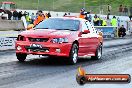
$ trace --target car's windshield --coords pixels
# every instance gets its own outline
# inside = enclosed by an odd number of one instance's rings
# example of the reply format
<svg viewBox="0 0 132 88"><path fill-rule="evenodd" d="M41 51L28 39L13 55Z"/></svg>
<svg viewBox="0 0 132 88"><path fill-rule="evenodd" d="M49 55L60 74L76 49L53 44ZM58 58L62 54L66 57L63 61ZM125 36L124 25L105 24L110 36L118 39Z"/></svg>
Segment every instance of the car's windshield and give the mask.
<svg viewBox="0 0 132 88"><path fill-rule="evenodd" d="M47 19L40 23L34 28L39 29L50 29L63 30L68 30L75 31L79 29L79 22L80 24L79 20L66 19L58 18L50 18L48 19Z"/></svg>

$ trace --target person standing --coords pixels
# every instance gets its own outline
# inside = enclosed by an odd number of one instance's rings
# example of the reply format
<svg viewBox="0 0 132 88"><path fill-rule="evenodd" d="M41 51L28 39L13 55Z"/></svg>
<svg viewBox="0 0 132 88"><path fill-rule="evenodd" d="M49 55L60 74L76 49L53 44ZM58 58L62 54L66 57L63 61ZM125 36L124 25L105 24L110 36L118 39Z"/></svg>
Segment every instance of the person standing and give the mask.
<svg viewBox="0 0 132 88"><path fill-rule="evenodd" d="M83 7L80 11L79 19L80 18L85 19L85 9Z"/></svg>
<svg viewBox="0 0 132 88"><path fill-rule="evenodd" d="M111 20L111 26L117 26L117 20L115 16L113 16L113 18Z"/></svg>
<svg viewBox="0 0 132 88"><path fill-rule="evenodd" d="M15 10L13 13L13 20L18 20L18 12Z"/></svg>
<svg viewBox="0 0 132 88"><path fill-rule="evenodd" d="M119 7L119 15L121 16L123 12L123 6L121 4Z"/></svg>
<svg viewBox="0 0 132 88"><path fill-rule="evenodd" d="M123 12L125 16L128 16L128 10L127 6L125 6Z"/></svg>
<svg viewBox="0 0 132 88"><path fill-rule="evenodd" d="M105 17L103 20L102 18L102 26L107 26L107 22Z"/></svg>
<svg viewBox="0 0 132 88"><path fill-rule="evenodd" d="M132 15L129 16L131 22L132 19Z"/></svg>
<svg viewBox="0 0 132 88"><path fill-rule="evenodd" d="M21 18L23 15L22 16L22 11L19 11L18 16L18 20L21 20Z"/></svg>
<svg viewBox="0 0 132 88"><path fill-rule="evenodd" d="M92 17L90 11L89 14L88 18L89 22L92 22Z"/></svg>
<svg viewBox="0 0 132 88"><path fill-rule="evenodd" d="M35 19L35 16L33 12L31 15L31 23L32 25Z"/></svg>
<svg viewBox="0 0 132 88"><path fill-rule="evenodd" d="M26 20L27 26L31 23L31 19L29 15L29 13L27 13L26 18L25 16Z"/></svg>
<svg viewBox="0 0 132 88"><path fill-rule="evenodd" d="M107 9L109 16L111 13L111 5L108 4Z"/></svg>
<svg viewBox="0 0 132 88"><path fill-rule="evenodd" d="M38 15L34 21L33 23L34 25L35 26L45 19L45 17L42 11L40 9L37 13Z"/></svg>
<svg viewBox="0 0 132 88"><path fill-rule="evenodd" d="M94 22L94 26L99 26L99 18L96 14L94 17L93 24Z"/></svg>
<svg viewBox="0 0 132 88"><path fill-rule="evenodd" d="M131 6L129 12L130 10L130 16L129 17L131 21L132 15L132 8Z"/></svg>
<svg viewBox="0 0 132 88"><path fill-rule="evenodd" d="M45 18L45 19L49 18L47 13L44 14Z"/></svg>
<svg viewBox="0 0 132 88"><path fill-rule="evenodd" d="M63 17L65 17L67 14L68 13L64 13Z"/></svg>
<svg viewBox="0 0 132 88"><path fill-rule="evenodd" d="M117 18L117 22L118 28L120 25L120 23L121 21L119 17Z"/></svg>
<svg viewBox="0 0 132 88"><path fill-rule="evenodd" d="M8 18L6 19L10 20L11 20L11 19L13 15L11 11L7 10L5 10L8 15Z"/></svg>
<svg viewBox="0 0 132 88"><path fill-rule="evenodd" d="M48 18L52 16L51 15L49 11L47 15L48 15Z"/></svg>

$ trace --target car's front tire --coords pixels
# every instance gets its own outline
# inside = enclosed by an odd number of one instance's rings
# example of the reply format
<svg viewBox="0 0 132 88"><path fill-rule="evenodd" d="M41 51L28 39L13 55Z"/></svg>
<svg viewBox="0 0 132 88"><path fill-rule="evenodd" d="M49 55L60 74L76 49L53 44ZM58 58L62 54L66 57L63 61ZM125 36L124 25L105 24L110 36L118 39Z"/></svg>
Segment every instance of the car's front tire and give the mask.
<svg viewBox="0 0 132 88"><path fill-rule="evenodd" d="M18 60L20 61L18 62L24 62L27 56L27 54L21 54L17 53L16 55Z"/></svg>
<svg viewBox="0 0 132 88"><path fill-rule="evenodd" d="M72 65L77 63L78 57L78 46L75 42L72 46L71 50L70 50L69 63L72 64Z"/></svg>
<svg viewBox="0 0 132 88"><path fill-rule="evenodd" d="M96 48L95 56L91 56L91 60L92 59L96 60L101 59L102 55L102 45L99 45L97 49Z"/></svg>

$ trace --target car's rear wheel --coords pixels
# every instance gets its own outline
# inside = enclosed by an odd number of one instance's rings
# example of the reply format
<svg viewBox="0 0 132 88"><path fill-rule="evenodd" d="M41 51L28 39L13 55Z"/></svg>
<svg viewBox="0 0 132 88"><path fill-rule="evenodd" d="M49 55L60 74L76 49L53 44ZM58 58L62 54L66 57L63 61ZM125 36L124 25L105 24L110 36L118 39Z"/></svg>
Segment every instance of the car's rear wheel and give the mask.
<svg viewBox="0 0 132 88"><path fill-rule="evenodd" d="M96 60L101 59L102 55L102 45L99 45L97 49L96 50L95 56L93 56L90 58Z"/></svg>
<svg viewBox="0 0 132 88"><path fill-rule="evenodd" d="M78 57L78 45L74 43L72 46L71 50L70 51L69 63L72 64L72 65L77 63Z"/></svg>
<svg viewBox="0 0 132 88"><path fill-rule="evenodd" d="M16 54L17 58L19 61L20 62L24 62L27 56L27 54Z"/></svg>

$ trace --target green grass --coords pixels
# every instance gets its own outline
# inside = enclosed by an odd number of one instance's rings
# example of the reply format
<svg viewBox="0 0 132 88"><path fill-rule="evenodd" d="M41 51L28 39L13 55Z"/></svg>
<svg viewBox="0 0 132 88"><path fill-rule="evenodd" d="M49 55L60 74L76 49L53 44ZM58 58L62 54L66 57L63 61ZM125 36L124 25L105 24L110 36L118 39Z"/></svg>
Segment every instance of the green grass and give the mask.
<svg viewBox="0 0 132 88"><path fill-rule="evenodd" d="M43 0L39 0L39 6L38 4L38 0L0 0L0 2L3 1L12 1L16 2L17 6L17 8L24 9L36 9L57 11L64 11L75 12L79 12L80 8L84 7L85 6L85 7L87 11L92 10L93 13L99 13L101 4L104 11L104 15L105 14L107 13L106 8L108 3L109 4L112 6L112 14L117 14L118 8L120 4L125 5L123 6L128 6L128 7L132 6L132 0L85 0L85 3L86 1L85 5L84 4L84 0ZM54 1L54 3L52 2Z"/></svg>

